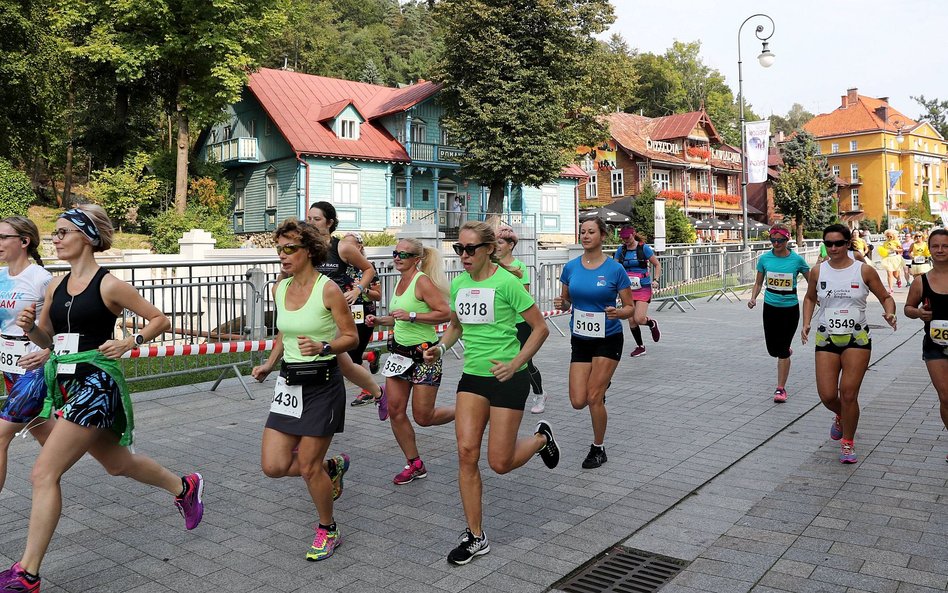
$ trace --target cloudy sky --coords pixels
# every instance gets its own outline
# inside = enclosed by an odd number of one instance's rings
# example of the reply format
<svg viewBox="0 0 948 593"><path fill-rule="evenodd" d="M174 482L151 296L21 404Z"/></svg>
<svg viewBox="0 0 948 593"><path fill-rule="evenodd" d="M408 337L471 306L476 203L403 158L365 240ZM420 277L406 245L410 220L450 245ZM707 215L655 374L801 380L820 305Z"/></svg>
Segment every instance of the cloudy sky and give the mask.
<svg viewBox="0 0 948 593"><path fill-rule="evenodd" d="M651 0L612 0L617 18L610 31L619 33L638 50L662 54L675 39L686 41L701 40L703 61L722 73L737 94L737 32L744 19L756 13L767 13L777 25L769 47L778 58L770 69L761 68L756 59L761 46L754 34L756 20L746 23L741 36L741 50L744 66L744 93L759 115L784 114L795 101L817 114L835 110L847 88L857 87L860 94L877 97L889 95L892 106L915 118L922 108L909 96L948 99L948 54L941 40L948 28L948 2L941 0L673 0L662 2Z"/></svg>

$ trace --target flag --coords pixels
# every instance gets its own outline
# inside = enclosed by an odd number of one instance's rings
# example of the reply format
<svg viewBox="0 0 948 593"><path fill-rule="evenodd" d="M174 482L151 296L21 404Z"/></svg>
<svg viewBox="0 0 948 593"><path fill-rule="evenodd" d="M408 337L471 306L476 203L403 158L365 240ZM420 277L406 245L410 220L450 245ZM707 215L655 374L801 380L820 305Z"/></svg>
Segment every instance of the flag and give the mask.
<svg viewBox="0 0 948 593"><path fill-rule="evenodd" d="M666 233L665 202L665 198L655 198L654 209L653 250L660 253L665 251Z"/></svg>
<svg viewBox="0 0 948 593"><path fill-rule="evenodd" d="M745 144L744 151L748 183L761 183L767 181L767 173L769 138L769 120L758 121L745 123Z"/></svg>
<svg viewBox="0 0 948 593"><path fill-rule="evenodd" d="M889 185L889 191L891 192L895 187L898 181L902 174L902 170L898 170L894 171L888 171Z"/></svg>

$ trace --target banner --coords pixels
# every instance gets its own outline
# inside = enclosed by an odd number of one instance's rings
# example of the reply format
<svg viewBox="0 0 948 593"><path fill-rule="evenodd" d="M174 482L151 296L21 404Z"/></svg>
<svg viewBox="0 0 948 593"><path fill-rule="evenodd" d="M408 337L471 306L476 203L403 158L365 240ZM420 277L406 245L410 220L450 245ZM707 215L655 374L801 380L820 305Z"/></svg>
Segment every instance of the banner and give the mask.
<svg viewBox="0 0 948 593"><path fill-rule="evenodd" d="M902 174L902 170L897 170L888 172L889 184L889 191L891 192L895 187L898 181Z"/></svg>
<svg viewBox="0 0 948 593"><path fill-rule="evenodd" d="M758 121L745 123L745 134L746 142L745 151L747 178L747 183L766 183L769 145L769 120Z"/></svg>
<svg viewBox="0 0 948 593"><path fill-rule="evenodd" d="M665 198L656 198L654 205L654 226L653 249L659 253L664 252L666 247L665 202Z"/></svg>
<svg viewBox="0 0 948 593"><path fill-rule="evenodd" d="M939 205L940 209L939 212L942 223L945 228L948 228L948 201L944 202L940 202Z"/></svg>

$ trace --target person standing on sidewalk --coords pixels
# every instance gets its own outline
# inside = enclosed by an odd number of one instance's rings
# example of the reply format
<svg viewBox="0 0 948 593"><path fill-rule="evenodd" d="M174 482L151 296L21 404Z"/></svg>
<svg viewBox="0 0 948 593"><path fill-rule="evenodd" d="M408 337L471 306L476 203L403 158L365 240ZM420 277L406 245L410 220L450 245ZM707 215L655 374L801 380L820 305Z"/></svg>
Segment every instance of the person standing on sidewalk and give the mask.
<svg viewBox="0 0 948 593"><path fill-rule="evenodd" d="M520 279L525 289L529 295L531 282L529 271L525 263L518 259L513 257L512 252L518 242L518 237L513 228L507 225L501 225L497 231L498 244L497 251L497 257L500 262L509 267L515 267L519 269L522 275ZM532 401L531 414L541 414L545 409L546 396L543 390L541 373L530 359L527 364L533 396ZM517 336L522 348L530 334L530 326L518 313L517 320Z"/></svg>
<svg viewBox="0 0 948 593"><path fill-rule="evenodd" d="M393 254L394 267L401 274L389 304L391 314L386 316L368 316L366 322L369 327L394 326L393 336L388 343L390 354L382 368L382 373L386 378L386 393L392 431L408 463L394 478L393 484L402 485L427 476L427 471L418 451L414 430L407 415L408 399L412 396L412 415L419 426L443 425L455 419L455 406L434 406L442 377L442 363L441 359L429 364L424 361L424 350L437 346L438 338L434 326L447 322L450 318L450 309L446 297L448 291L440 252L433 248L426 248L416 239L401 239L396 245Z"/></svg>
<svg viewBox="0 0 948 593"><path fill-rule="evenodd" d="M815 307L820 305L815 342L815 360L817 389L823 405L836 414L829 433L832 439L841 441L840 463L856 463L857 459L854 440L859 418L858 394L864 376L868 368L871 352L871 339L866 313L866 300L871 291L884 306L884 320L895 330L897 326L894 299L886 291L875 269L869 265L852 259L847 255L852 233L845 225L835 224L824 228L823 239L830 258L813 269L809 279L803 310L802 343L807 344Z"/></svg>
<svg viewBox="0 0 948 593"><path fill-rule="evenodd" d="M334 435L343 431L345 414L345 386L336 361L337 355L357 345L358 338L350 310L339 288L316 269L326 258L327 249L316 228L289 218L274 232L282 271L287 277L277 284L274 290L278 332L268 360L252 369L252 377L261 382L282 362L262 440L261 466L266 476L273 478L302 476L319 515L313 542L305 557L316 562L329 558L342 541L333 513L333 500L341 493L342 477L350 463L347 455L335 456L327 466L324 462Z"/></svg>
<svg viewBox="0 0 948 593"><path fill-rule="evenodd" d="M932 267L928 272L916 277L921 282L915 281L910 287L904 308L905 317L923 320L925 332L922 342L922 358L925 362L933 385L938 395L940 416L944 425L948 429L948 230L936 229L931 232L928 239L928 248L930 252Z"/></svg>
<svg viewBox="0 0 948 593"><path fill-rule="evenodd" d="M777 384L773 397L775 403L784 403L787 399L786 385L790 370L792 351L791 344L799 323L800 313L799 300L797 294L797 277L801 275L806 277L810 269L802 257L789 249L790 230L782 224L774 224L769 233L773 249L761 255L758 260L756 277L748 307L753 310L757 303L757 298L766 283L766 288L764 296L763 317L764 336L768 354L777 359Z"/></svg>
<svg viewBox="0 0 948 593"><path fill-rule="evenodd" d="M640 325L648 325L654 343L658 342L661 336L657 321L648 317L647 312L652 296L652 284L659 281L661 274L661 264L651 247L645 244L645 238L629 225L621 229L619 236L623 243L616 251L614 258L621 263L630 280L634 305L634 315L629 318L629 327L637 346L630 354L631 358L647 354L643 341ZM654 277L649 273L649 264L654 270Z"/></svg>
<svg viewBox="0 0 948 593"><path fill-rule="evenodd" d="M554 308L565 311L572 307L572 314L570 324L572 349L569 376L569 398L574 409L579 410L588 407L593 429L593 442L582 465L584 469L598 468L607 461L604 441L607 425L607 414L605 406L605 392L621 359L623 348L623 334L621 320L631 318L635 311L630 279L622 265L601 251L607 227L600 218L594 217L583 222L580 227L580 241L584 250L583 254L567 263L561 274L562 291L560 296L554 299ZM618 309L614 306L619 298L623 306Z"/></svg>
<svg viewBox="0 0 948 593"><path fill-rule="evenodd" d="M463 336L465 349L463 373L457 388L455 428L458 445L459 469L458 481L467 527L447 559L451 564L462 565L491 550L482 522L482 484L479 461L484 432L489 422L487 454L490 467L499 474L505 474L525 464L538 453L549 469L555 468L559 460L559 451L549 423L541 419L531 437L518 439L518 433L530 387L526 362L535 355L549 334L544 320L532 297L523 289L516 268L506 268L496 260L497 239L492 228L484 222L468 221L460 228L459 241L452 246L460 258L465 271L454 279L451 286L451 321L438 346L425 351L424 360L432 365ZM522 349L518 343L515 324L518 312L530 324L532 334Z"/></svg>
<svg viewBox="0 0 948 593"><path fill-rule="evenodd" d="M41 350L21 357L19 366L30 371L43 365L48 394L39 417L49 419L59 410L41 451L31 473L32 506L25 550L20 561L0 574L0 593L40 591L39 571L62 512L61 477L88 452L110 473L162 488L172 495L189 531L197 527L203 516L203 478L198 472L179 477L146 456L131 452L134 423L132 404L122 369L117 361L125 353L157 337L170 328L169 320L152 304L145 300L133 286L116 278L98 265L93 254L110 249L114 230L102 206L85 204L61 213L52 237L58 258L69 263L70 272L51 281L38 319L35 304L18 313L17 324ZM123 339L112 339L117 317L126 310L147 321L138 333Z"/></svg>

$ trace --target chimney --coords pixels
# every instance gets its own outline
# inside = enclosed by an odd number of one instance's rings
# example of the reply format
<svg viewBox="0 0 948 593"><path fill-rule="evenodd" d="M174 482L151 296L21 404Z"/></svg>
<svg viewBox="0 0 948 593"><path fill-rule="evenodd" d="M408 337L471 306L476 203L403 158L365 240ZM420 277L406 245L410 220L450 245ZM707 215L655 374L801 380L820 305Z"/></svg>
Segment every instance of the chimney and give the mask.
<svg viewBox="0 0 948 593"><path fill-rule="evenodd" d="M889 101L889 97L880 97L879 100L888 105Z"/></svg>
<svg viewBox="0 0 948 593"><path fill-rule="evenodd" d="M853 106L857 104L858 98L858 88L851 88L847 90L847 101L849 106Z"/></svg>
<svg viewBox="0 0 948 593"><path fill-rule="evenodd" d="M841 109L846 109L848 105L847 102L847 97L848 96L845 95L841 96Z"/></svg>

